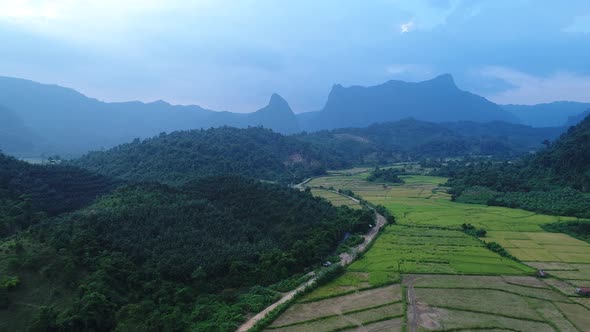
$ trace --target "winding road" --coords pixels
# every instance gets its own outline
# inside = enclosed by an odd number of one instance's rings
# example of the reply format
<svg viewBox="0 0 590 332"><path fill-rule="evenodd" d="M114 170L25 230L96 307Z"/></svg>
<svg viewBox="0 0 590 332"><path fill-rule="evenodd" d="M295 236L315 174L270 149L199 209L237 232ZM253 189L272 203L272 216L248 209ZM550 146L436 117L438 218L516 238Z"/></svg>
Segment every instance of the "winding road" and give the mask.
<svg viewBox="0 0 590 332"><path fill-rule="evenodd" d="M237 329L237 332L246 332L252 328L256 323L263 319L272 311L282 304L287 302L294 298L298 293L304 290L315 282L318 276L314 272L310 272L310 274L315 276L295 289L285 294L282 298L248 320ZM351 253L344 253L340 254L340 263L342 266L346 266L353 262L358 255L358 253L365 251L368 245L375 239L378 234L380 229L386 224L386 220L384 216L375 212L375 218L376 224L367 234L363 235L365 241L353 249ZM352 200L359 204L358 199L339 193L337 193ZM303 186L309 179L295 186L297 188L302 188Z"/></svg>

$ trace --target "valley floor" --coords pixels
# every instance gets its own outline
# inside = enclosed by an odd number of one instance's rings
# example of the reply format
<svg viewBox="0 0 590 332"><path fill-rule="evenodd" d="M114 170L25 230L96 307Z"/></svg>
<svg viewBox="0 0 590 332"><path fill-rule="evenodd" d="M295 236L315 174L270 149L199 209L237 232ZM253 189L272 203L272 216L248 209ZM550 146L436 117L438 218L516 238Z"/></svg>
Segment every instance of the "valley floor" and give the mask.
<svg viewBox="0 0 590 332"><path fill-rule="evenodd" d="M590 331L590 298L578 297L574 288L590 286L590 244L560 233L549 233L540 228L542 224L574 218L541 215L521 210L452 202L442 185L447 179L427 176L404 176L404 185L388 185L364 181L368 173L359 169L354 172L337 172L308 182L314 193L340 204L344 203L339 197L325 194L326 189L347 189L371 203L384 205L396 216L397 224L387 226L364 256L351 264L342 276L302 297L268 327L267 331L494 331ZM461 232L463 222L487 230L487 235L479 239ZM487 249L484 242L497 242L519 261L504 257ZM548 273L548 278L539 278L535 275L540 268Z"/></svg>

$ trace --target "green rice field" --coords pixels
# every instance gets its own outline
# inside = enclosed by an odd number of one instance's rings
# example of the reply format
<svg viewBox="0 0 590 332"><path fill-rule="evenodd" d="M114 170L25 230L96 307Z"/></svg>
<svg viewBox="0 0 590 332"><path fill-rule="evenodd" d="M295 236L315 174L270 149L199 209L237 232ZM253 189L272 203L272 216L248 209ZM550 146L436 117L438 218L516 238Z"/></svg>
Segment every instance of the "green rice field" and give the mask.
<svg viewBox="0 0 590 332"><path fill-rule="evenodd" d="M459 330L514 331L590 331L590 299L578 296L574 287L590 286L590 244L565 234L545 232L540 226L544 224L574 218L536 214L523 210L458 203L452 201L444 186L445 178L419 175L403 176L405 183L401 185L386 185L364 181L370 170L355 169L330 173L326 176L311 180L307 185L313 188L314 195L322 196L337 205L350 204L343 201L341 196L321 188L350 190L370 203L384 205L396 218L396 224L386 226L370 248L361 258L349 265L342 276L302 297L270 326L269 331L434 331ZM464 222L487 230L487 236L477 239L461 231L461 226ZM487 249L484 242L497 242L519 261L504 257ZM536 278L536 271L542 269L549 273L549 278ZM392 289L400 290L395 296L390 295ZM377 299L373 304L369 299L372 295Z"/></svg>

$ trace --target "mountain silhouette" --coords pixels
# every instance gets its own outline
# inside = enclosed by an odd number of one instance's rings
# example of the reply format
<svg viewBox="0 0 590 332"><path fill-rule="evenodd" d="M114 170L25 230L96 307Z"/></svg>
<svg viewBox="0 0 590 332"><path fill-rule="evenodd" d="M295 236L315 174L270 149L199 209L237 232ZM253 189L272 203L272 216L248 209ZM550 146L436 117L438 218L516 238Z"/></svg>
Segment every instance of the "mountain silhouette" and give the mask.
<svg viewBox="0 0 590 332"><path fill-rule="evenodd" d="M517 122L516 117L483 97L458 89L454 82L453 77L449 74L445 74L426 81L414 83L392 80L380 85L368 87L354 86L346 88L341 85L334 85L323 109L315 113L306 115L304 121L307 130L329 129L354 126L359 127L381 122L394 121L410 117L420 120L435 122L470 121L483 122L496 121Z"/></svg>

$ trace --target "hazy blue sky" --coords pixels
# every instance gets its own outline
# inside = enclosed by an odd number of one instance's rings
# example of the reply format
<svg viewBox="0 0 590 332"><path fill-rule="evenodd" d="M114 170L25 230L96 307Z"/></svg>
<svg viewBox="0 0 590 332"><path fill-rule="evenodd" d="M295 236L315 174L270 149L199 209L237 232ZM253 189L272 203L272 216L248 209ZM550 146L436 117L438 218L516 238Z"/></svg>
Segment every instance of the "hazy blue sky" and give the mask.
<svg viewBox="0 0 590 332"><path fill-rule="evenodd" d="M277 92L288 100L296 112L316 110L322 108L332 84L355 85L375 85L390 79L423 80L445 72L453 73L459 87L479 93L498 103L535 103L556 100L590 101L590 0L429 0L371 0L357 1L335 0L244 0L240 1L208 0L183 1L165 0L66 0L46 1L0 0L0 75L26 78L46 83L54 83L74 88L88 95L109 101L163 99L173 103L196 104L212 109L245 112L263 107L272 92Z"/></svg>

